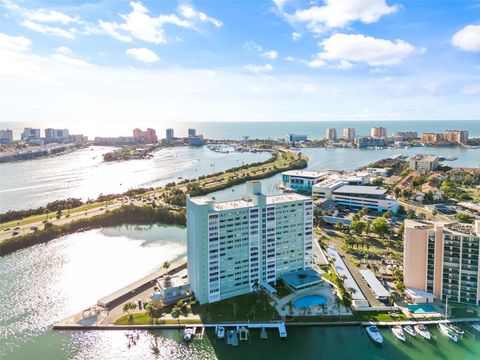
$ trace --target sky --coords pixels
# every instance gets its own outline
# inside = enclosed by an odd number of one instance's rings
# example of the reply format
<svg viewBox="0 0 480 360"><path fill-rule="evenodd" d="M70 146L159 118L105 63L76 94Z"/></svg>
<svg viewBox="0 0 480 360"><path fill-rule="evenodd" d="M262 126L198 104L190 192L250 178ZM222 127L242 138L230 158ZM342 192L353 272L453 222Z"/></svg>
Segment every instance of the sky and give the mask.
<svg viewBox="0 0 480 360"><path fill-rule="evenodd" d="M0 122L22 121L89 122L114 122L242 121L396 120L480 120L480 0L328 0L310 1L290 0L122 1L118 0L92 1L0 0Z"/></svg>

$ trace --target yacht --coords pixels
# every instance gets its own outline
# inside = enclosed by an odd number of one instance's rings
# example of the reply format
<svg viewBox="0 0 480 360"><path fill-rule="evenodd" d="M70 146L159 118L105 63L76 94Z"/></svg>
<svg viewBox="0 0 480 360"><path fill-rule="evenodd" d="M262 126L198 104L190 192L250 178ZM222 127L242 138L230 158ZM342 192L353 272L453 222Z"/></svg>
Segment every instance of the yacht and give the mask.
<svg viewBox="0 0 480 360"><path fill-rule="evenodd" d="M463 330L459 327L455 325L450 323L445 325L454 333L458 335L464 335L464 330Z"/></svg>
<svg viewBox="0 0 480 360"><path fill-rule="evenodd" d="M391 329L392 332L396 338L402 341L406 341L406 338L403 330L401 326L399 325L395 325L397 326L393 326Z"/></svg>
<svg viewBox="0 0 480 360"><path fill-rule="evenodd" d="M417 325L415 325L414 328L416 332L417 333L424 338L428 340L431 338L431 335L428 329L425 325L421 324Z"/></svg>
<svg viewBox="0 0 480 360"><path fill-rule="evenodd" d="M455 342L459 341L457 335L446 326L445 325L440 323L441 324L438 324L439 329L442 334L443 335L449 339Z"/></svg>
<svg viewBox="0 0 480 360"><path fill-rule="evenodd" d="M382 344L383 342L383 338L378 329L375 325L372 324L365 327L367 333L372 340L377 343Z"/></svg>
<svg viewBox="0 0 480 360"><path fill-rule="evenodd" d="M403 330L408 334L413 337L417 336L416 335L415 330L411 327L413 326L407 325L403 327Z"/></svg>
<svg viewBox="0 0 480 360"><path fill-rule="evenodd" d="M221 326L215 328L217 329L215 330L217 338L220 339L224 339L225 335L225 328Z"/></svg>
<svg viewBox="0 0 480 360"><path fill-rule="evenodd" d="M192 339L193 331L191 328L185 328L183 337L184 341L188 342Z"/></svg>

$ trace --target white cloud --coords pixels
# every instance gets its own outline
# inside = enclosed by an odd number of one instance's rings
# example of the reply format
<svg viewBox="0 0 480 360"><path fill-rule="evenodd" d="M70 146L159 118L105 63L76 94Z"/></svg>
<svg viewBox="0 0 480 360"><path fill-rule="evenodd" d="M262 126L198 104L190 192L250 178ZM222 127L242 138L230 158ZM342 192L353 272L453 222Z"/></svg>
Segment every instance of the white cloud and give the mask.
<svg viewBox="0 0 480 360"><path fill-rule="evenodd" d="M284 15L290 22L297 22L306 23L308 28L314 32L320 33L325 32L326 28L343 28L353 21L361 21L364 23L373 23L379 20L383 16L397 12L399 8L397 5L389 6L385 0L325 0L323 6L312 5L309 8L296 10L293 14L284 13ZM281 2L276 4L283 13L284 2Z"/></svg>
<svg viewBox="0 0 480 360"><path fill-rule="evenodd" d="M286 56L284 59L287 61L293 62L294 60L295 62L295 58L292 56Z"/></svg>
<svg viewBox="0 0 480 360"><path fill-rule="evenodd" d="M193 7L184 5L180 6L178 10L181 17L174 14L162 14L158 16L151 16L149 10L140 2L135 2L131 1L130 5L132 9L131 13L119 15L124 21L120 23L116 22L110 22L99 20L99 25L107 34L120 41L129 42L134 38L156 44L167 43L167 37L163 28L164 25L169 24L184 28L196 29L196 24L201 23L209 23L218 28L222 25L221 21L207 16L205 13L196 11Z"/></svg>
<svg viewBox="0 0 480 360"><path fill-rule="evenodd" d="M223 24L220 20L210 17L204 13L196 10L191 6L189 5L183 5L179 6L179 13L184 17L190 20L194 20L206 23L209 23L213 25L218 28L220 28Z"/></svg>
<svg viewBox="0 0 480 360"><path fill-rule="evenodd" d="M388 40L380 39L360 34L336 34L321 42L321 46L323 47L323 51L317 55L317 60L356 62L359 63L366 63L372 66L386 66L398 64L415 51L415 48L410 44L402 40L396 40L392 41ZM344 63L348 68L348 63Z"/></svg>
<svg viewBox="0 0 480 360"><path fill-rule="evenodd" d="M151 64L156 62L160 60L156 53L149 49L145 48L131 48L126 50L126 54L136 59L137 60L147 64Z"/></svg>
<svg viewBox="0 0 480 360"><path fill-rule="evenodd" d="M260 73L269 72L273 71L273 66L270 64L267 64L263 65L246 65L245 64L244 69L250 72L257 73L257 74Z"/></svg>
<svg viewBox="0 0 480 360"><path fill-rule="evenodd" d="M262 46L252 41L248 41L243 44L243 46L244 48L249 51L254 51L259 52L263 51L263 50Z"/></svg>
<svg viewBox="0 0 480 360"><path fill-rule="evenodd" d="M31 44L31 40L22 36L10 36L6 34L2 33L0 33L0 49L3 49L17 51L24 51L28 49Z"/></svg>
<svg viewBox="0 0 480 360"><path fill-rule="evenodd" d="M353 66L354 65L350 62L345 60L340 60L336 67L339 69L344 70L348 70L352 68Z"/></svg>
<svg viewBox="0 0 480 360"><path fill-rule="evenodd" d="M278 56L278 55L277 51L273 50L269 50L271 51L267 51L261 54L262 57L265 57L273 60L277 58Z"/></svg>
<svg viewBox="0 0 480 360"><path fill-rule="evenodd" d="M21 25L31 30L42 33L48 35L52 35L66 38L71 39L75 38L75 29L68 29L68 30L58 27L50 26L36 23L29 20L25 20L21 22Z"/></svg>
<svg viewBox="0 0 480 360"><path fill-rule="evenodd" d="M84 67L88 66L92 66L92 65L85 61L75 57L73 53L69 48L63 46L56 49L54 54L51 55L51 58L64 64L68 65Z"/></svg>
<svg viewBox="0 0 480 360"><path fill-rule="evenodd" d="M292 32L292 40L294 41L298 41L301 37L302 35L300 33L296 32Z"/></svg>
<svg viewBox="0 0 480 360"><path fill-rule="evenodd" d="M32 21L45 22L49 23L54 22L58 22L63 24L67 24L76 22L80 19L77 17L72 17L59 11L53 10L37 9L39 10L25 10L25 17Z"/></svg>
<svg viewBox="0 0 480 360"><path fill-rule="evenodd" d="M313 60L305 63L312 68L318 68L326 66L327 64L324 60L317 58Z"/></svg>
<svg viewBox="0 0 480 360"><path fill-rule="evenodd" d="M462 93L468 95L480 95L480 84L473 84L471 85L465 85L461 90Z"/></svg>
<svg viewBox="0 0 480 360"><path fill-rule="evenodd" d="M472 52L480 52L480 25L468 25L453 35L452 40L452 44L462 50Z"/></svg>

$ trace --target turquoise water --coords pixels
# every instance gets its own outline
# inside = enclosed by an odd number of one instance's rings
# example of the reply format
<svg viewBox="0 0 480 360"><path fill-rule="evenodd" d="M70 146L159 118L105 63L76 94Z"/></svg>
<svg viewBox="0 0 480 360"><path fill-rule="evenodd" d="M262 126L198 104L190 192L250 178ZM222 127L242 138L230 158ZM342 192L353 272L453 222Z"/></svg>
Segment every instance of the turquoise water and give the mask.
<svg viewBox="0 0 480 360"><path fill-rule="evenodd" d="M421 304L417 305L407 305L406 307L411 311L416 314L425 313L438 313L438 309L437 311L436 308L431 305L425 304Z"/></svg>
<svg viewBox="0 0 480 360"><path fill-rule="evenodd" d="M164 261L178 259L186 254L185 228L153 226L125 226L90 231L63 237L47 243L22 250L0 259L0 359L5 360L77 360L182 359L201 360L220 359L224 360L259 359L386 359L390 360L411 359L432 360L436 359L471 360L480 358L480 334L465 326L466 333L459 343L453 343L441 336L436 327L430 327L434 338L431 342L415 338L403 343L398 342L388 329L381 329L385 342L382 347L374 344L361 327L326 327L288 328L288 337L285 341L278 337L278 333L270 330L268 340L260 340L258 332L252 331L249 341L241 343L238 348L232 348L217 340L212 332L208 332L203 340L195 340L190 344L186 344L181 340L182 333L176 330L131 332L127 331L51 331L52 324L95 303L97 299L159 268ZM127 335L138 332L140 338L136 344L129 346Z"/></svg>
<svg viewBox="0 0 480 360"><path fill-rule="evenodd" d="M307 295L301 297L297 299L293 302L296 308L300 309L304 307L308 307L318 305L325 305L328 303L328 299L325 297L321 295Z"/></svg>

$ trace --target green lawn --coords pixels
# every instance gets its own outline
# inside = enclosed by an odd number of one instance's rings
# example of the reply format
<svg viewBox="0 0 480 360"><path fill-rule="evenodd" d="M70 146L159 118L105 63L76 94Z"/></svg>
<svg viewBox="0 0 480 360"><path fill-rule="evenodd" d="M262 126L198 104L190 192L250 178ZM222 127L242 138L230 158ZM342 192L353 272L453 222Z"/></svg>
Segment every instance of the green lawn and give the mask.
<svg viewBox="0 0 480 360"><path fill-rule="evenodd" d="M193 314L198 314L201 318L203 322L222 322L245 321L267 321L277 319L278 315L274 307L268 304L266 295L262 293L257 295L256 293L251 293L249 294L243 295L210 304L198 305L192 305L192 310Z"/></svg>
<svg viewBox="0 0 480 360"><path fill-rule="evenodd" d="M385 312L362 311L359 311L355 313L355 319L359 321L373 321L384 322L403 321L408 320L406 316L402 313L397 313L397 316L392 317L389 313Z"/></svg>
<svg viewBox="0 0 480 360"><path fill-rule="evenodd" d="M162 318L152 320L146 312L144 313L137 313L133 314L133 319L130 319L130 316L127 314L121 316L115 321L114 325L137 325L166 324L192 324L201 323L201 321L197 319L189 319L181 315L179 319L160 319Z"/></svg>

